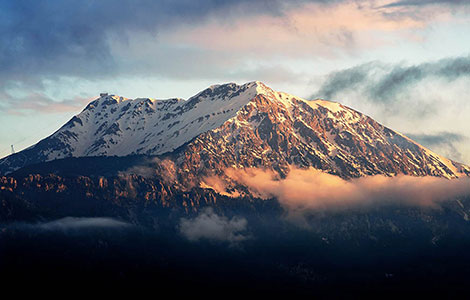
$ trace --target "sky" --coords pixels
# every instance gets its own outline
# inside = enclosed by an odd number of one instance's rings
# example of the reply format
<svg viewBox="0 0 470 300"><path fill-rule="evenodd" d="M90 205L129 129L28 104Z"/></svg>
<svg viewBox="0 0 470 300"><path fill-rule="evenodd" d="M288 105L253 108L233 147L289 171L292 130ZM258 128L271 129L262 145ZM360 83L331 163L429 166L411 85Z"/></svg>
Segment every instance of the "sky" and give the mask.
<svg viewBox="0 0 470 300"><path fill-rule="evenodd" d="M469 129L470 103L470 1L448 0L379 0L375 1L351 0L242 0L238 1L220 0L84 0L80 1L0 0L0 158L10 154L12 144L17 152L51 134L102 92L107 92L129 98L146 97L161 99L176 97L188 98L210 85L229 82L243 83L258 80L275 89L309 99L323 98L345 104L372 117L384 125L405 134L438 153L470 165L470 133Z"/></svg>

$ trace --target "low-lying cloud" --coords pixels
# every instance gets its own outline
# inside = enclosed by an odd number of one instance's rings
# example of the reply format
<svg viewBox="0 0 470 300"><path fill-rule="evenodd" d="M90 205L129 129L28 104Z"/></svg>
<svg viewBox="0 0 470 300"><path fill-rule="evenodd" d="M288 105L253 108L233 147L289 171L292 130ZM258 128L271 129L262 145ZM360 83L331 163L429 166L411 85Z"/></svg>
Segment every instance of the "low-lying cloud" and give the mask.
<svg viewBox="0 0 470 300"><path fill-rule="evenodd" d="M89 218L85 217L67 217L60 219L49 222L37 224L37 228L45 230L75 230L95 228L120 228L132 226L129 223L123 222L112 218L100 217Z"/></svg>
<svg viewBox="0 0 470 300"><path fill-rule="evenodd" d="M182 218L180 222L180 233L190 241L197 241L203 239L218 241L227 242L233 245L245 240L249 237L245 233L247 229L247 219L240 217L234 217L230 219L224 216L221 216L215 213L212 208L205 208L196 218L190 219Z"/></svg>
<svg viewBox="0 0 470 300"><path fill-rule="evenodd" d="M394 177L389 177L378 175L347 180L315 169L302 169L292 168L285 178L279 178L278 174L271 171L253 168L244 170L226 169L226 175L232 180L247 187L253 194L265 199L272 198L277 198L281 204L292 214L317 211L340 210L355 208L364 209L387 205L401 205L415 207L438 208L442 202L456 198L470 195L470 178L447 179L429 176L425 177L418 177L401 175Z"/></svg>
<svg viewBox="0 0 470 300"><path fill-rule="evenodd" d="M7 228L29 231L48 232L60 232L69 233L93 230L110 229L123 229L132 227L132 224L117 220L113 218L103 217L66 217L48 222L30 223L16 223L8 225Z"/></svg>

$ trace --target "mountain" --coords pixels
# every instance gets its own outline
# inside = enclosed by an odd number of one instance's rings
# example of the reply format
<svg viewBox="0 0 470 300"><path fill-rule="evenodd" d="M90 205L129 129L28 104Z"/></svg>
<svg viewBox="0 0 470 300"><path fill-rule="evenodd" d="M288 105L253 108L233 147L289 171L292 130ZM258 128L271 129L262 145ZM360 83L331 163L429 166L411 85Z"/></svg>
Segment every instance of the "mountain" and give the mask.
<svg viewBox="0 0 470 300"><path fill-rule="evenodd" d="M194 177L210 173L221 174L226 167L261 167L274 170L285 176L292 164L301 168L312 167L346 178L380 174L391 176L398 174L421 176L429 175L450 178L470 175L469 167L443 157L427 149L403 135L380 124L369 117L341 104L324 100L309 101L286 93L275 91L258 81L241 85L232 83L212 86L186 100L177 98L165 100L142 98L133 100L113 95L104 95L88 104L82 112L74 117L53 134L31 147L0 160L0 174L7 174L26 166L37 163L72 157L145 155L150 156L171 156L179 174L189 174Z"/></svg>
<svg viewBox="0 0 470 300"><path fill-rule="evenodd" d="M55 133L27 149L0 160L0 281L5 282L40 282L46 286L52 282L83 282L84 278L101 285L105 280L127 286L131 283L178 291L183 286L193 297L196 290L206 293L209 281L211 290L250 293L254 287L262 294L285 292L290 296L300 292L317 296L320 290L331 299L332 291L340 291L350 297L349 290L378 288L388 290L416 288L418 282L429 293L429 287L452 286L452 290L465 292L470 272L468 249L470 245L470 197L467 178L453 179L470 175L470 167L445 158L354 110L338 103L322 100L309 101L289 94L275 91L258 81L242 85L230 84L212 86L187 100L127 99L106 94L94 101ZM327 181L313 182L297 176L291 188L304 202L292 207L277 193L259 193L247 184L256 177L240 182L238 177L230 177L230 173L253 167L268 171L271 181L265 188L282 190L284 186L270 184L288 181L290 175L312 168L324 170L316 173L342 183L330 186ZM358 191L365 195L364 205L346 206ZM377 191L370 185L359 185L360 191L350 188L359 182L377 180L379 184ZM310 207L311 202L322 201L323 196L336 205ZM391 176L404 173L415 177L367 177L376 174ZM311 199L306 193L318 191L325 194ZM426 203L436 190L438 202ZM401 184L403 179L411 180L411 187ZM400 184L385 187L389 179ZM347 196L338 198L335 188ZM288 192L289 200L297 195ZM407 203L409 195L414 201Z"/></svg>

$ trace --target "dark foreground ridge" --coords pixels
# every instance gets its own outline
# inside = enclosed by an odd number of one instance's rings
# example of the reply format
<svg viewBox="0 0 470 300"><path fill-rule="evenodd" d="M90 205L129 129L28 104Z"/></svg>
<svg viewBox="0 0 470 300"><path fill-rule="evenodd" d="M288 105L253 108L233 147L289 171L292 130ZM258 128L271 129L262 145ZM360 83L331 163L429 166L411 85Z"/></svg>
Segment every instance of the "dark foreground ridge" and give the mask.
<svg viewBox="0 0 470 300"><path fill-rule="evenodd" d="M470 214L470 198L462 198L444 203L441 209L427 209L396 206L378 207L374 209L311 213L300 224L287 219L287 213L276 199L264 200L253 197L233 198L218 194L212 189L196 188L186 191L167 184L158 176L146 177L126 172L128 165L152 166L154 158L141 156L134 157L72 158L32 166L2 179L1 189L0 266L2 282L41 284L68 284L93 285L152 286L159 290L189 294L219 293L272 295L347 296L360 293L394 295L406 292L418 295L442 293L459 294L465 292L470 272L470 258L468 252L470 229L466 216ZM206 236L192 241L182 231L182 219L194 220L209 208L217 215L227 219L240 218L246 220L246 226L238 232L243 238L236 240Z"/></svg>
<svg viewBox="0 0 470 300"><path fill-rule="evenodd" d="M16 286L43 287L72 287L84 291L92 288L105 289L111 288L108 293L116 292L124 288L131 289L134 294L149 290L177 295L194 296L198 295L217 296L229 294L233 296L264 295L340 297L350 297L362 294L379 296L383 298L402 295L438 295L449 296L464 295L467 291L470 268L468 253L469 242L456 236L443 239L435 246L422 237L427 233L417 230L414 235L404 237L392 236L386 233L374 240L363 238L351 240L329 240L328 244L312 231L286 226L279 227L273 219L270 223L256 228L250 227L252 238L237 247L231 247L225 243L205 240L189 242L176 232L155 231L136 227L124 229L86 229L71 231L54 231L26 229L18 224L0 235L0 257L1 279L5 288Z"/></svg>

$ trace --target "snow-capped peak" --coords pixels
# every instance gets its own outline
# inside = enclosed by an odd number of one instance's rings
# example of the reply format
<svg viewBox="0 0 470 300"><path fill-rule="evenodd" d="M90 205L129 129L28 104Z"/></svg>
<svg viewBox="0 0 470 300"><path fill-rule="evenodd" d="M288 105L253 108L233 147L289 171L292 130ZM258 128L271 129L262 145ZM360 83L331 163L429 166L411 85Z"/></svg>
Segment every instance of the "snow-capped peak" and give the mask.
<svg viewBox="0 0 470 300"><path fill-rule="evenodd" d="M203 149L194 150L208 156L217 156L228 165L238 165L241 159L248 161L262 161L264 165L280 164L284 160L284 164L293 163L320 168L346 177L376 174L392 175L400 172L416 175L432 175L452 178L467 170L470 174L470 169L439 156L358 112L338 103L319 99L310 101L287 93L275 91L258 80L241 85L233 83L213 85L186 100L179 98L160 100L149 98L128 99L120 96L104 94L88 104L82 112L74 117L54 134L16 155L12 155L0 161L0 173L10 172L28 164L68 157L95 156L123 156L136 154L159 155L171 152L180 147L191 147L195 141L207 138L202 144ZM232 160L223 159L229 149L235 151ZM265 159L268 152L271 158Z"/></svg>
<svg viewBox="0 0 470 300"><path fill-rule="evenodd" d="M216 128L235 115L238 110L249 102L257 94L254 85L247 84L241 86L231 83L222 85L214 85L186 100L178 98L159 100L148 98L129 99L114 95L105 95L91 102L80 114L76 116L50 138L60 140L69 146L66 152L62 149L48 149L44 154L48 160L70 156L78 157L83 156L91 156L112 155L123 156L133 154L159 155L174 150L203 132Z"/></svg>

